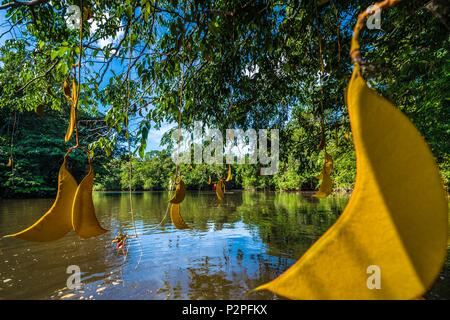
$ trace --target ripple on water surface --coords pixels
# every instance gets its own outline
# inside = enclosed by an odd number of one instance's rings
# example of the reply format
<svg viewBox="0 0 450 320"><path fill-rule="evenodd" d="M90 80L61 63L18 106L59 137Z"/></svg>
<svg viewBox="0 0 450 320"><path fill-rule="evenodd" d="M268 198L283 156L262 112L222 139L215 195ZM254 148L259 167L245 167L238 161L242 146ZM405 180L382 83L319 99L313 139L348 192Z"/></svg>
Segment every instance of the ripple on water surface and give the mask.
<svg viewBox="0 0 450 320"><path fill-rule="evenodd" d="M48 243L33 243L8 238L0 241L0 299L256 299L272 299L277 298L269 292L247 293L250 289L277 276L289 267L337 219L348 199L344 197L333 197L319 200L306 195L294 194L238 192L227 193L224 204L217 207L214 192L188 193L181 207L181 214L191 229L178 230L171 224L169 216L160 224L166 213L168 193L144 192L133 195L136 231L139 236L128 240L126 256L117 253L112 240L120 230L133 236L134 230L128 205L128 195L123 193L94 193L94 202L101 225L111 231L97 238L82 240L72 232L61 239ZM0 235L16 232L30 225L42 215L52 204L53 199L34 199L30 200L0 200ZM450 266L449 261L427 298L450 298L450 285L448 281ZM82 287L78 290L67 288L67 267L72 265L80 266Z"/></svg>

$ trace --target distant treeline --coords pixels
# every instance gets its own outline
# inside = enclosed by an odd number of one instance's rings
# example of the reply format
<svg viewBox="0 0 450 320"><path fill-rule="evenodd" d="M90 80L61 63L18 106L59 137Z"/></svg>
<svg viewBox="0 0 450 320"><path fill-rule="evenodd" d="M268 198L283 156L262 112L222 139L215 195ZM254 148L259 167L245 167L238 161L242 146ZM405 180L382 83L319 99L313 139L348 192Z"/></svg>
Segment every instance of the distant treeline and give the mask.
<svg viewBox="0 0 450 320"><path fill-rule="evenodd" d="M61 135L65 129L65 115L52 111L40 116L33 112L25 112L18 115L18 124L14 135L13 152L14 168L6 167L10 153L11 131L7 130L13 120L13 115L2 114L0 120L0 160L0 197L36 197L55 195L57 184L57 174L67 147ZM292 191L301 190L314 190L320 182L317 178L323 162L323 152L313 147L301 157L295 157L289 150L289 145L302 139L307 139L307 134L298 134L299 128L296 135L289 134L289 126L286 131L282 131L280 145L280 159L278 173L272 176L260 176L258 165L232 165L233 180L226 185L228 189L248 189ZM148 152L143 159L133 157L132 166L131 185L133 190L167 190L175 171L175 165L168 150ZM94 167L96 173L95 182L95 190L129 190L129 158L125 148L116 147L108 158L98 149L95 154ZM347 137L330 141L327 151L334 156L333 184L336 191L352 190L355 176L355 159L351 141L351 134ZM190 190L211 190L212 186L207 184L210 176L213 183L226 176L228 165L184 164L180 167L184 181ZM81 180L86 171L86 157L82 151L71 154L69 161L69 167L76 179ZM448 164L440 162L443 179L448 179L449 175ZM84 142L94 141L87 135L89 128L80 127L80 135L90 138Z"/></svg>
<svg viewBox="0 0 450 320"><path fill-rule="evenodd" d="M318 183L317 175L320 170L320 158L316 153L315 157L316 165L302 170L300 162L291 158L286 162L280 162L278 173L272 176L261 176L259 165L241 164L235 164L231 165L233 177L232 181L227 183L227 189L236 189L293 190L314 190ZM132 166L131 186L133 190L165 190L169 187L175 171L175 166L168 151L153 151L146 154L144 159L133 159ZM182 164L180 168L183 179L190 190L210 190L213 186L207 184L210 176L213 185L221 178L226 178L228 165ZM103 169L107 174L96 176L96 190L128 190L130 181L129 176L130 169L128 159L114 159L106 163ZM335 187L340 190L352 188L354 171L350 162L350 167L346 168L341 165L336 166L334 177L336 182Z"/></svg>

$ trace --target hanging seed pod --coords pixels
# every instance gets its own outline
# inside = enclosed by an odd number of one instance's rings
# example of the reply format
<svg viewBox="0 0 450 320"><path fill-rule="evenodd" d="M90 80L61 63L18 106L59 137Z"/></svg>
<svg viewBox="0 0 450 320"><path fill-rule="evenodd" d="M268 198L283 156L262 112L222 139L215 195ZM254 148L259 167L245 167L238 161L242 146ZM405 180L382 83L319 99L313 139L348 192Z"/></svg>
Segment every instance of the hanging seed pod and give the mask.
<svg viewBox="0 0 450 320"><path fill-rule="evenodd" d="M185 222L180 213L180 205L178 204L171 204L170 207L170 215L173 225L178 229L189 229L189 227Z"/></svg>
<svg viewBox="0 0 450 320"><path fill-rule="evenodd" d="M65 138L65 142L69 141L71 138L75 127L76 119L76 109L78 101L77 89L77 85L75 80L72 80L72 95L71 102L72 100L70 111L70 115L69 124L66 133Z"/></svg>
<svg viewBox="0 0 450 320"><path fill-rule="evenodd" d="M330 154L326 153L325 156L324 164L321 172L317 177L317 178L322 180L319 189L314 195L315 197L319 197L320 198L328 196L332 191L332 183L331 174L333 167L333 160Z"/></svg>
<svg viewBox="0 0 450 320"><path fill-rule="evenodd" d="M67 81L67 79L65 79L63 85L63 89L65 97L70 101L72 100L72 97L71 88Z"/></svg>
<svg viewBox="0 0 450 320"><path fill-rule="evenodd" d="M216 195L219 203L221 203L223 201L224 197L224 184L222 179L220 180L219 180L216 186Z"/></svg>
<svg viewBox="0 0 450 320"><path fill-rule="evenodd" d="M45 109L43 104L39 104L36 109L36 114L39 116L43 116Z"/></svg>
<svg viewBox="0 0 450 320"><path fill-rule="evenodd" d="M227 177L225 181L228 182L232 180L232 178L231 165L228 165L228 173Z"/></svg>
<svg viewBox="0 0 450 320"><path fill-rule="evenodd" d="M325 163L324 167L326 171L326 173L330 175L332 171L333 167L333 159L331 155L327 153L325 155Z"/></svg>
<svg viewBox="0 0 450 320"><path fill-rule="evenodd" d="M184 200L185 196L185 186L184 182L180 179L180 180L177 184L176 182L176 187L174 196L171 198L169 202L173 204L178 204L182 202Z"/></svg>
<svg viewBox="0 0 450 320"><path fill-rule="evenodd" d="M322 136L321 140L318 146L319 151L320 150L323 150L325 146L325 140L323 136Z"/></svg>
<svg viewBox="0 0 450 320"><path fill-rule="evenodd" d="M65 159L59 170L58 179L58 188L56 198L50 209L39 219L32 225L19 232L5 236L3 237L14 237L29 241L44 242L56 240L63 237L66 234L72 230L72 223L71 219L73 200L78 186L76 181L68 170L66 164L66 159Z"/></svg>
<svg viewBox="0 0 450 320"><path fill-rule="evenodd" d="M83 9L83 22L85 22L93 17L93 12L91 8L87 6L84 6Z"/></svg>
<svg viewBox="0 0 450 320"><path fill-rule="evenodd" d="M91 163L89 165L89 172L83 179L78 186L74 196L72 208L72 223L73 229L81 238L85 239L97 236L109 231L103 228L102 228L96 216L94 204L92 199L92 195L94 176L94 172Z"/></svg>

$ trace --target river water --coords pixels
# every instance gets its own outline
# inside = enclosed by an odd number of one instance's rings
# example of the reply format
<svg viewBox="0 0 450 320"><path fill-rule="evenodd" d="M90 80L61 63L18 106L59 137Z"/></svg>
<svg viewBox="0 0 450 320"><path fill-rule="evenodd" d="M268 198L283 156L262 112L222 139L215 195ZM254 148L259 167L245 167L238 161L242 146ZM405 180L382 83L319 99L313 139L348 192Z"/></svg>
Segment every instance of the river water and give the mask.
<svg viewBox="0 0 450 320"><path fill-rule="evenodd" d="M228 192L222 206L217 206L214 192L189 192L182 204L181 212L190 229L180 230L174 228L169 217L160 224L166 213L168 194L164 192L145 192L132 194L136 226L134 230L129 207L128 193L94 193L94 201L99 221L109 232L96 238L83 240L72 232L61 239L50 243L34 243L8 238L0 240L0 299L279 299L269 292L248 293L251 289L278 276L297 260L335 221L346 205L348 197L336 196L318 200L307 194L291 193ZM52 204L52 199L0 200L0 236L16 232L34 223ZM447 256L447 263L433 287L426 295L426 299L450 299L450 261ZM132 236L135 229L139 237L128 239L126 255L121 254L111 242L120 230ZM76 266L81 272L81 289L67 289L68 266Z"/></svg>

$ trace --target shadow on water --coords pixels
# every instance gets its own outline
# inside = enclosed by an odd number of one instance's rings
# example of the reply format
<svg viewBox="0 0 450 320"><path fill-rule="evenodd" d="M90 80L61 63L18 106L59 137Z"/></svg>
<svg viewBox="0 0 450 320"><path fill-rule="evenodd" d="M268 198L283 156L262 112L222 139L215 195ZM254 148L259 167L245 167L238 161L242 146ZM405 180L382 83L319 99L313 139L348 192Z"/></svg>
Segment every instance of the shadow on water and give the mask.
<svg viewBox="0 0 450 320"><path fill-rule="evenodd" d="M49 243L31 243L16 239L4 239L0 241L0 299L271 299L278 298L267 291L248 294L249 290L276 277L294 263L335 221L347 203L348 197L332 197L319 200L307 194L248 192L231 191L227 193L224 203L218 206L213 192L189 192L181 206L181 215L191 229L178 230L170 223L170 216L160 225L167 208L168 194L164 192L145 192L133 194L136 227L139 237L128 241L128 253L126 257L117 253L111 241L120 230L133 235L133 225L129 211L127 193L95 193L94 198L97 214L102 225L111 231L95 239L81 240L72 232L60 240ZM16 232L30 225L51 206L52 199L27 200L0 200L0 235ZM427 298L450 298L450 286L447 280L450 275L449 261ZM70 265L80 266L82 284L81 289L68 289L66 283L69 275L65 272Z"/></svg>

